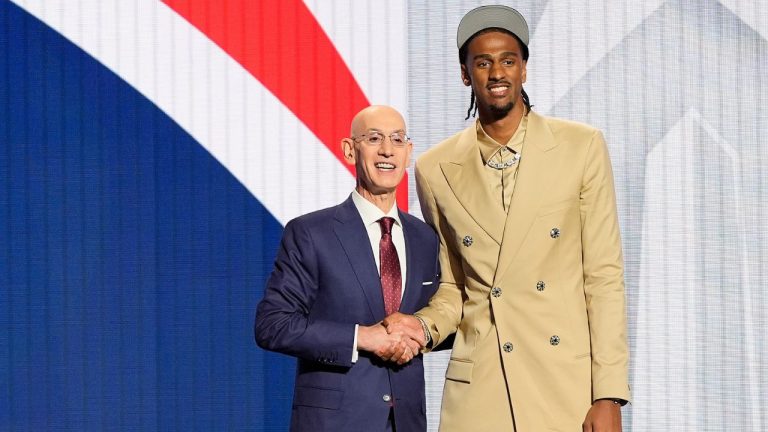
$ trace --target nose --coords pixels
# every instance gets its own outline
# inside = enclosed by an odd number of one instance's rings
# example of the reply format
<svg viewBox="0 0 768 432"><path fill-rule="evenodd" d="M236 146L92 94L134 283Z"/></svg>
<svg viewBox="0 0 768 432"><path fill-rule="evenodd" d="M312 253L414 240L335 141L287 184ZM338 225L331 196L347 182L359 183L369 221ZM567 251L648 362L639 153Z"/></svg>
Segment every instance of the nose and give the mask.
<svg viewBox="0 0 768 432"><path fill-rule="evenodd" d="M394 151L394 146L389 136L385 136L382 143L379 146L378 153L381 155L385 156L389 156L393 155Z"/></svg>
<svg viewBox="0 0 768 432"><path fill-rule="evenodd" d="M493 79L501 79L503 76L503 70L502 66L499 62L495 62L491 65L490 72L490 78Z"/></svg>

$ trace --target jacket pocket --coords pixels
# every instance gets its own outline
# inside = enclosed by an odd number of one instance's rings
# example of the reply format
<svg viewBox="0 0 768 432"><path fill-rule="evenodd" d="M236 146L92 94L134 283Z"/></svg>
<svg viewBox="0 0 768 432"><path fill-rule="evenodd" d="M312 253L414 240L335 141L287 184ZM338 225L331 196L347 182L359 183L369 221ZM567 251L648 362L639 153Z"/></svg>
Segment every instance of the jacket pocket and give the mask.
<svg viewBox="0 0 768 432"><path fill-rule="evenodd" d="M467 383L471 382L472 373L474 362L470 360L451 358L446 371L446 378L455 381Z"/></svg>
<svg viewBox="0 0 768 432"><path fill-rule="evenodd" d="M336 410L340 408L344 392L343 390L317 388L313 387L296 387L293 405L296 406L306 406L329 409Z"/></svg>

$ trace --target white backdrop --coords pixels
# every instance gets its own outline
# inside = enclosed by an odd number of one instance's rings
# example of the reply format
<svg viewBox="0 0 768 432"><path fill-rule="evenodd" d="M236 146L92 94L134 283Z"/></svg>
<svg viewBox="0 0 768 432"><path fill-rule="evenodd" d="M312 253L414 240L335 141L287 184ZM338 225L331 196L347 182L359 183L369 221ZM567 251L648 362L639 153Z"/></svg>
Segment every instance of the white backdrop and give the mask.
<svg viewBox="0 0 768 432"><path fill-rule="evenodd" d="M626 266L633 404L623 410L625 430L762 431L768 428L768 408L763 393L768 386L767 299L764 278L768 261L765 254L768 192L768 89L768 1L534 1L503 2L520 10L530 23L531 38L526 89L536 112L594 124L605 132L614 168ZM462 14L473 7L494 2L448 1L439 9L429 2L408 3L408 101L411 131L419 152L464 127L470 92L461 84L454 33ZM447 353L428 356L430 419L436 419Z"/></svg>

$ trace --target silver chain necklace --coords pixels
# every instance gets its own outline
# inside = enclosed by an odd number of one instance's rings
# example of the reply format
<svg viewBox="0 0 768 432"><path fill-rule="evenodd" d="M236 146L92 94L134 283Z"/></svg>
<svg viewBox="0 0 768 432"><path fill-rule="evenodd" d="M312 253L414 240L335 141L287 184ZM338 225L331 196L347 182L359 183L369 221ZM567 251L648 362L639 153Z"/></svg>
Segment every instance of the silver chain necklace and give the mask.
<svg viewBox="0 0 768 432"><path fill-rule="evenodd" d="M486 164L491 167L498 170L502 170L506 168L510 167L517 163L521 159L521 154L510 149L514 154L513 158L504 162L496 162L491 159L498 153L498 151L491 156Z"/></svg>

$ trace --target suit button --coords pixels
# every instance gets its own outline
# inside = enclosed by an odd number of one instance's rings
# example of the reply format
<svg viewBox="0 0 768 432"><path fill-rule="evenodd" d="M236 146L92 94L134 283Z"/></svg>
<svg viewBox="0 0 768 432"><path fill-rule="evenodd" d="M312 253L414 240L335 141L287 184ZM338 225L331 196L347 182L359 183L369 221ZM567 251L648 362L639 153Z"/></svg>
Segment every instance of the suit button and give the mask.
<svg viewBox="0 0 768 432"><path fill-rule="evenodd" d="M536 284L536 288L538 291L542 291L545 289L546 285L544 281L538 281Z"/></svg>
<svg viewBox="0 0 768 432"><path fill-rule="evenodd" d="M513 350L513 346L512 343L508 342L506 342L503 346L503 350L508 353L512 351Z"/></svg>
<svg viewBox="0 0 768 432"><path fill-rule="evenodd" d="M494 287L491 291L492 296L497 298L501 296L501 292L502 292L501 288L497 287Z"/></svg>
<svg viewBox="0 0 768 432"><path fill-rule="evenodd" d="M472 245L473 243L473 239L471 236L467 235L462 240L463 245L466 247L468 247Z"/></svg>
<svg viewBox="0 0 768 432"><path fill-rule="evenodd" d="M390 402L391 400L391 396L388 394L384 394L382 398L384 402Z"/></svg>
<svg viewBox="0 0 768 432"><path fill-rule="evenodd" d="M559 237L560 235L560 229L556 227L551 229L550 234L551 238L555 239Z"/></svg>
<svg viewBox="0 0 768 432"><path fill-rule="evenodd" d="M560 342L560 337L556 335L553 335L550 339L550 344L553 346L557 346Z"/></svg>

